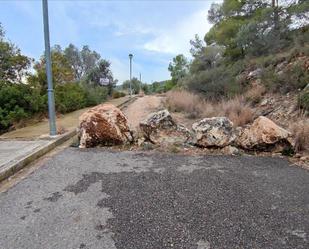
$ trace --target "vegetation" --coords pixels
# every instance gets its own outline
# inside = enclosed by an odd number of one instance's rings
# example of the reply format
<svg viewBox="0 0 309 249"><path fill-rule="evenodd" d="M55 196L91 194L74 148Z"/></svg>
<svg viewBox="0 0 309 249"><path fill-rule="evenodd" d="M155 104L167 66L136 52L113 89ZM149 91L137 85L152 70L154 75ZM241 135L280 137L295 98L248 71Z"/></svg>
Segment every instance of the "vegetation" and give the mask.
<svg viewBox="0 0 309 249"><path fill-rule="evenodd" d="M293 122L289 128L293 135L294 133L295 141L295 148L296 152L303 151L308 151L309 153L309 122L308 120L304 120L301 122Z"/></svg>
<svg viewBox="0 0 309 249"><path fill-rule="evenodd" d="M251 87L246 76L249 72L257 69L261 72L258 76L267 90L285 93L304 88L308 82L309 76L305 61L297 61L297 57L309 55L309 34L308 17L305 13L308 9L308 0L292 1L278 6L278 1L246 0L241 1L235 0L224 0L221 4L213 3L208 14L208 20L214 25L205 36L203 41L197 36L190 42L192 47L190 51L193 59L190 63L183 55L177 55L168 67L170 71L172 80L176 86L204 96L208 100L218 101L244 93ZM280 68L285 61L285 67ZM302 25L297 21L302 20Z"/></svg>
<svg viewBox="0 0 309 249"><path fill-rule="evenodd" d="M175 91L171 91L167 93L167 98L166 102L167 106L171 111L178 112L182 112L186 113L188 118L192 118L192 119L204 117L225 116L231 120L235 126L241 126L247 124L253 120L253 109L246 103L245 99L240 97L228 100L223 100L219 102L215 103L212 101L208 101L204 99L198 95L188 91L184 90L179 90Z"/></svg>
<svg viewBox="0 0 309 249"><path fill-rule="evenodd" d="M302 93L300 93L298 101L300 108L304 108L302 109L309 111L309 89L305 89Z"/></svg>
<svg viewBox="0 0 309 249"><path fill-rule="evenodd" d="M135 77L133 77L131 82L132 92L133 94L137 94L141 92L141 91L145 94L165 93L166 92L176 87L176 82L172 80L160 81L161 82L156 81L151 84L144 83L140 81ZM124 81L121 87L121 90L126 90L129 94L130 84L130 80Z"/></svg>
<svg viewBox="0 0 309 249"><path fill-rule="evenodd" d="M142 82L141 82L135 77L134 76L131 80L131 84L130 84L130 80L128 80L124 82L123 83L122 88L128 91L129 93L130 91L130 85L131 85L132 94L138 94L140 92L142 84Z"/></svg>
<svg viewBox="0 0 309 249"><path fill-rule="evenodd" d="M89 47L85 46L80 50L71 44L63 50L59 45L54 46L51 51L52 63L52 72L55 94L55 103L57 112L62 113L70 112L84 107L98 104L106 100L109 95L112 96L114 87L117 81L113 79L113 77L110 67L110 62L104 60L96 51L91 51ZM41 57L39 61L35 62L33 68L33 73L29 72L30 67L33 60L21 54L20 49L6 39L4 31L0 23L0 125L0 133L12 128L15 123L25 119L30 118L34 115L47 112L47 84L45 62L44 56ZM100 86L100 78L108 78L110 83L106 86Z"/></svg>

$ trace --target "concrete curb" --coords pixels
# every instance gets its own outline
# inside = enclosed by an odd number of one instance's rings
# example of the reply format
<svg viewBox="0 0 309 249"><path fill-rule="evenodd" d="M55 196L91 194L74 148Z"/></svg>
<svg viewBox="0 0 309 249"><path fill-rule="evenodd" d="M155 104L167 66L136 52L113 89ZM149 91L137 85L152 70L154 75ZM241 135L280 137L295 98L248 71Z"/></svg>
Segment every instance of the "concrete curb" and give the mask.
<svg viewBox="0 0 309 249"><path fill-rule="evenodd" d="M46 145L44 145L40 147L28 155L12 163L7 164L5 167L1 169L0 174L0 182L8 178L17 172L22 169L27 165L37 159L41 157L58 146L62 144L68 140L76 135L77 133L76 129L74 129L52 140ZM116 106L121 109L125 107L127 104L136 100L136 97L133 97L118 105Z"/></svg>
<svg viewBox="0 0 309 249"><path fill-rule="evenodd" d="M58 146L62 144L69 139L76 135L76 130L72 130L74 131L67 132L66 134L62 135L55 139L51 141L46 145L44 145L40 147L28 155L22 158L15 162L11 163L10 163L3 168L0 172L0 181L4 180L11 176L23 168L28 164L39 158L53 149Z"/></svg>

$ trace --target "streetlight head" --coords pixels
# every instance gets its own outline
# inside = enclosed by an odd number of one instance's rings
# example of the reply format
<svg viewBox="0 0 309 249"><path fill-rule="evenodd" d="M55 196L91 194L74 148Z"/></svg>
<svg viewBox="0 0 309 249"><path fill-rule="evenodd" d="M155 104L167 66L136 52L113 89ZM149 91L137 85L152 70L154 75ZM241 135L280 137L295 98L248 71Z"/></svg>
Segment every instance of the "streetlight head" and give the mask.
<svg viewBox="0 0 309 249"><path fill-rule="evenodd" d="M133 56L133 54L129 54L129 55L130 60Z"/></svg>

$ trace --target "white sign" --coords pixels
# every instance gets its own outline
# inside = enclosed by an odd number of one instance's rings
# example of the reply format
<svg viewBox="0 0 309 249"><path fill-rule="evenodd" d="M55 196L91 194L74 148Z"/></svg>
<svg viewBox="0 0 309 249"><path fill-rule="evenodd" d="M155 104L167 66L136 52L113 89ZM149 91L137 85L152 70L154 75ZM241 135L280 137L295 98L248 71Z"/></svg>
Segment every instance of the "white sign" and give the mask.
<svg viewBox="0 0 309 249"><path fill-rule="evenodd" d="M100 85L105 86L109 85L110 82L108 78L100 78L100 83L99 81Z"/></svg>

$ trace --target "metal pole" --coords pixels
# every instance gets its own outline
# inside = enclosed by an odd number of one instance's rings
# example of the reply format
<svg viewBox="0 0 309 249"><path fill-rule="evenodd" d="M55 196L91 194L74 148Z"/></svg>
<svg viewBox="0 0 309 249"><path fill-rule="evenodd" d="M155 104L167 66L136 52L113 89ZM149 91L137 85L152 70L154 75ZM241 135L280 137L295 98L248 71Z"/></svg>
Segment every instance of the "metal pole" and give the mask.
<svg viewBox="0 0 309 249"><path fill-rule="evenodd" d="M141 73L140 73L139 77L140 75L140 84L142 82Z"/></svg>
<svg viewBox="0 0 309 249"><path fill-rule="evenodd" d="M57 134L55 112L54 89L53 91L52 72L51 59L50 48L49 30L48 11L48 5L47 0L42 0L43 12L44 33L45 45L45 53L46 67L46 71L48 87L47 91L48 95L48 105L49 117L50 135L52 136Z"/></svg>
<svg viewBox="0 0 309 249"><path fill-rule="evenodd" d="M130 62L130 97L132 97L132 88L131 84L132 78L132 62L133 54L129 54Z"/></svg>

